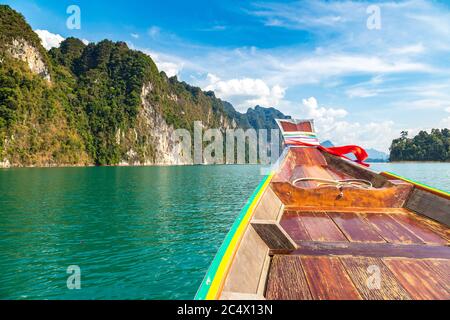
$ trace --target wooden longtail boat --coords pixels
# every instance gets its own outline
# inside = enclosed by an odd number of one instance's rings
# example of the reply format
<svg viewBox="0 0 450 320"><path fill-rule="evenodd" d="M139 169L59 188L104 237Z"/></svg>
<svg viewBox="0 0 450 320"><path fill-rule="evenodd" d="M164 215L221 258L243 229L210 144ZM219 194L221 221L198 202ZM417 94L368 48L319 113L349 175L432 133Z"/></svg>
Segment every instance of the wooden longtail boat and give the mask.
<svg viewBox="0 0 450 320"><path fill-rule="evenodd" d="M302 146L287 146L274 171L263 179L237 218L212 263L196 295L196 299L292 299L296 300L331 299L450 299L450 194L403 178L391 173L376 173L361 165L330 153L306 141ZM296 139L295 131L314 133L312 121L286 121L285 126L295 126L291 133L282 132L286 143Z"/></svg>

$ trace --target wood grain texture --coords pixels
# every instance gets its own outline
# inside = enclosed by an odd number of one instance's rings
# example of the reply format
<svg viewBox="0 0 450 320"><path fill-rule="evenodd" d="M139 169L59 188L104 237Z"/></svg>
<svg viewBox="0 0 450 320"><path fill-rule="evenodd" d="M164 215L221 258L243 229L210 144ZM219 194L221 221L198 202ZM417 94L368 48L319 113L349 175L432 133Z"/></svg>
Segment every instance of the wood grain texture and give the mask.
<svg viewBox="0 0 450 320"><path fill-rule="evenodd" d="M313 241L332 241L330 242L342 241L346 242L348 241L344 235L339 229L330 217L325 213L319 213L311 212L307 213L302 213L297 216L305 227L309 235Z"/></svg>
<svg viewBox="0 0 450 320"><path fill-rule="evenodd" d="M377 232L374 227L370 224L359 214L351 212L345 213L333 212L327 213L334 221L345 235L351 242L376 242L382 243L386 242Z"/></svg>
<svg viewBox="0 0 450 320"><path fill-rule="evenodd" d="M353 177L370 181L376 188L387 187L392 186L392 185L387 178L380 175L375 172L370 170L355 163L350 162L338 157L325 152L321 152L326 160L328 165Z"/></svg>
<svg viewBox="0 0 450 320"><path fill-rule="evenodd" d="M380 258L356 257L341 257L340 259L349 275L362 297L367 300L410 300L410 297L406 291L398 282L392 273L384 264ZM379 284L377 279L377 277L379 273Z"/></svg>
<svg viewBox="0 0 450 320"><path fill-rule="evenodd" d="M298 242L298 248L293 251L283 251L271 250L270 254L288 253L294 255L310 255L314 256L329 255L340 256L347 255L373 257L396 257L419 258L427 258L450 259L450 247L446 246L428 245L381 243L369 243L347 242L332 242L310 241L304 241L302 242Z"/></svg>
<svg viewBox="0 0 450 320"><path fill-rule="evenodd" d="M239 247L237 251L224 285L224 291L245 293L252 294L256 294L258 287L261 273L265 259L268 253L269 249L262 239L258 235L250 225L246 231Z"/></svg>
<svg viewBox="0 0 450 320"><path fill-rule="evenodd" d="M294 212L290 213L286 212L283 216L280 222L280 224L293 240L297 242L300 241L310 241L312 240L305 227L300 219L298 214Z"/></svg>
<svg viewBox="0 0 450 320"><path fill-rule="evenodd" d="M423 241L388 215L379 213L365 213L366 217L369 222L375 227L377 231L383 238L389 242L394 243L400 243L404 244L413 243L423 243Z"/></svg>
<svg viewBox="0 0 450 320"><path fill-rule="evenodd" d="M273 257L268 277L266 293L266 299L273 300L310 300L312 299L299 257L293 256L281 256L277 255Z"/></svg>
<svg viewBox="0 0 450 320"><path fill-rule="evenodd" d="M438 275L442 282L441 283L448 293L450 294L450 260L436 259L428 259L424 261L427 266L436 274Z"/></svg>
<svg viewBox="0 0 450 320"><path fill-rule="evenodd" d="M423 190L416 188L415 187L412 193L405 205L405 207L411 210L431 218L435 220L445 224L447 227L450 226L450 200L445 198Z"/></svg>
<svg viewBox="0 0 450 320"><path fill-rule="evenodd" d="M410 211L409 211L405 214L413 214L415 218L415 219L419 220L421 224L425 226L441 237L447 241L447 244L450 244L450 228L448 227L444 224L436 221L423 215Z"/></svg>
<svg viewBox="0 0 450 320"><path fill-rule="evenodd" d="M323 300L360 300L361 297L347 273L343 265L338 258L330 257L308 257L301 257L301 261L311 293L314 299Z"/></svg>
<svg viewBox="0 0 450 320"><path fill-rule="evenodd" d="M346 173L333 168L334 167L331 167L327 166L326 169L328 172L332 177L335 181L336 180L353 179L354 177Z"/></svg>
<svg viewBox="0 0 450 320"><path fill-rule="evenodd" d="M259 201L254 213L254 218L257 219L273 220L276 221L282 205L281 201L276 195L270 187L268 187Z"/></svg>
<svg viewBox="0 0 450 320"><path fill-rule="evenodd" d="M442 280L437 273L433 272L427 264L423 260L411 259L387 258L382 259L396 277L401 284L408 292L413 299L432 300L445 300L450 299L450 293L442 285Z"/></svg>
<svg viewBox="0 0 450 320"><path fill-rule="evenodd" d="M399 187L389 187L378 189L373 188L369 190L350 187L344 187L344 196L340 197L340 191L335 187L329 187L323 186L319 188L302 188L294 187L290 182L276 181L272 180L271 186L277 195L285 205L291 206L308 207L328 206L333 208L356 207L379 208L394 207L398 208L402 207L409 193L409 190L405 190Z"/></svg>
<svg viewBox="0 0 450 320"><path fill-rule="evenodd" d="M296 179L300 178L311 177L325 179L330 180L334 180L334 176L330 174L329 170L325 166L313 165L299 165L294 168L293 174L291 178L291 183L293 183ZM296 183L295 186L305 188L315 188L319 186L320 182L314 181L302 181Z"/></svg>
<svg viewBox="0 0 450 320"><path fill-rule="evenodd" d="M387 213L391 214L392 213L402 213L406 214L406 213L410 214L411 212L408 210L403 208L379 207L338 207L338 208L330 206L317 206L313 209L309 206L301 206L285 205L283 211L291 213L297 212L298 213L315 211L314 212L331 212L354 213L363 213L370 212Z"/></svg>
<svg viewBox="0 0 450 320"><path fill-rule="evenodd" d="M412 232L415 236L421 239L424 243L435 244L439 244L444 245L449 242L444 238L434 231L434 229L429 227L428 224L423 222L426 219L420 219L417 214L411 214L406 215L402 214L395 214L389 215L407 229Z"/></svg>
<svg viewBox="0 0 450 320"><path fill-rule="evenodd" d="M297 247L289 240L283 232L278 224L270 223L262 223L252 222L251 224L252 226L261 238L270 249L276 249L293 250Z"/></svg>

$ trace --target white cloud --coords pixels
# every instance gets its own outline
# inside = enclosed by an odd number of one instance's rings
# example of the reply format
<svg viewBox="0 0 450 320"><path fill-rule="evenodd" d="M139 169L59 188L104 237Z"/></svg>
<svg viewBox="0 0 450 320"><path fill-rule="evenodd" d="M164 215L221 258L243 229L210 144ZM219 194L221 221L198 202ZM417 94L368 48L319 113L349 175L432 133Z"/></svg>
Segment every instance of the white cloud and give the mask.
<svg viewBox="0 0 450 320"><path fill-rule="evenodd" d="M385 58L375 56L353 55L335 55L333 54L301 59L297 62L292 62L285 64L280 62L286 71L294 71L298 78L299 73L304 76L304 79L312 82L321 80L331 76L341 76L347 74L374 74L393 73L416 72L432 72L433 68L424 64L405 60L389 60Z"/></svg>
<svg viewBox="0 0 450 320"><path fill-rule="evenodd" d="M34 32L38 35L41 40L41 42L45 49L49 50L54 47L59 47L60 43L65 40L64 39L61 35L52 33L47 30L42 30L38 29Z"/></svg>
<svg viewBox="0 0 450 320"><path fill-rule="evenodd" d="M136 39L140 38L139 37L139 34L135 33L131 33L130 36Z"/></svg>
<svg viewBox="0 0 450 320"><path fill-rule="evenodd" d="M166 61L165 62L162 58L161 60L158 55L154 55L153 58L155 63L160 71L164 71L168 77L178 76L183 66L174 62Z"/></svg>
<svg viewBox="0 0 450 320"><path fill-rule="evenodd" d="M450 113L450 107L446 107L448 108L445 108L445 111L449 113Z"/></svg>
<svg viewBox="0 0 450 320"><path fill-rule="evenodd" d="M153 51L146 49L142 49L141 51L150 56L157 66L160 71L164 71L168 77L178 76L182 69L185 63L182 59L176 57ZM131 44L129 48L134 48Z"/></svg>
<svg viewBox="0 0 450 320"><path fill-rule="evenodd" d="M307 99L303 99L301 111L309 118L318 119L322 122L328 123L329 122L334 122L336 118L341 118L345 117L348 113L346 110L342 109L327 108L323 107L319 107L318 103L315 97L311 97Z"/></svg>
<svg viewBox="0 0 450 320"><path fill-rule="evenodd" d="M390 51L391 53L399 55L412 54L416 54L421 53L425 51L425 48L423 44L421 43L417 43L419 44L410 45L397 48L391 48Z"/></svg>
<svg viewBox="0 0 450 320"><path fill-rule="evenodd" d="M444 128L449 128L450 130L450 116L448 117L447 117L443 119L442 119L441 123L441 127Z"/></svg>
<svg viewBox="0 0 450 320"><path fill-rule="evenodd" d="M207 74L208 85L204 86L204 90L213 90L217 96L223 99L230 101L238 110L243 111L256 105L267 106L265 107L276 106L284 97L286 89L277 84L270 87L267 83L260 79L248 78L222 80L217 76L213 74Z"/></svg>
<svg viewBox="0 0 450 320"><path fill-rule="evenodd" d="M334 108L320 107L315 97L311 97L307 99L303 99L302 104L299 109L299 118L310 118L314 119L316 130L320 140L331 140L337 145L357 144L364 148L374 148L381 151L387 152L391 142L398 134L394 127L394 122L390 121L373 122L361 124L360 122L350 122L344 118L349 114L345 109L339 108Z"/></svg>
<svg viewBox="0 0 450 320"><path fill-rule="evenodd" d="M412 73L431 74L444 71L423 62L412 61L407 58L390 55L357 53L335 53L328 49L313 53L291 49L277 50L279 49L265 50L250 47L245 47L232 50L217 49L213 50L205 50L208 54L192 57L192 61L208 70L207 72L216 74L223 78L245 78L262 79L265 83L277 84L283 87L289 87L307 84L326 84L344 77L357 75L370 76L376 79L383 76ZM381 80L372 84L382 84ZM228 68L223 68L224 64Z"/></svg>

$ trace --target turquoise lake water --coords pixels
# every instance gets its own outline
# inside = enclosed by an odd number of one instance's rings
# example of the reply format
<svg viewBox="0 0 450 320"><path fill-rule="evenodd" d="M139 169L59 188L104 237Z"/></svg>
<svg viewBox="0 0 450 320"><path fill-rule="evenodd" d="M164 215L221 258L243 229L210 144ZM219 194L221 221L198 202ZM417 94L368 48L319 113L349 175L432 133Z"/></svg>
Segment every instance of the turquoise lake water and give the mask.
<svg viewBox="0 0 450 320"><path fill-rule="evenodd" d="M397 163L375 163L371 164L371 169L377 171L389 171L412 180L426 184L444 191L450 192L450 163L428 162L401 162Z"/></svg>
<svg viewBox="0 0 450 320"><path fill-rule="evenodd" d="M126 167L19 169L0 170L0 299L192 299L210 263L236 216L262 178L259 166L194 166L190 167ZM376 164L371 167L375 170L388 170L446 190L450 189L450 164L408 164ZM66 271L69 265L78 265L81 270L81 290L69 290L66 283L68 275Z"/></svg>

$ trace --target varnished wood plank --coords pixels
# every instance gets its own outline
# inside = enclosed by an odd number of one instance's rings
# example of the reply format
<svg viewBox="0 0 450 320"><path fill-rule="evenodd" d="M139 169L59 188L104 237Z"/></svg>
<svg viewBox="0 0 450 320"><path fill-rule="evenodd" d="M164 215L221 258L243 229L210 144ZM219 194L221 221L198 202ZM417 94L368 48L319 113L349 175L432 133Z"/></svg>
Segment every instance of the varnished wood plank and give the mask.
<svg viewBox="0 0 450 320"><path fill-rule="evenodd" d="M354 163L346 161L339 157L338 157L325 152L322 153L328 164L334 168L347 174L353 177L366 180L371 181L375 188L379 188L384 187L388 187L392 185L387 178L380 175L375 172Z"/></svg>
<svg viewBox="0 0 450 320"><path fill-rule="evenodd" d="M420 222L426 225L436 233L444 239L446 239L448 244L449 242L450 244L450 228L441 223L419 214L415 216L422 221Z"/></svg>
<svg viewBox="0 0 450 320"><path fill-rule="evenodd" d="M362 297L367 300L410 300L410 297L406 291L398 282L395 277L379 258L361 257L341 257L340 259L349 275ZM375 277L379 276L379 280L380 281Z"/></svg>
<svg viewBox="0 0 450 320"><path fill-rule="evenodd" d="M308 241L312 240L307 231L303 223L299 218L298 214L294 212L295 213L285 213L281 219L280 224L284 229L290 236L294 241Z"/></svg>
<svg viewBox="0 0 450 320"><path fill-rule="evenodd" d="M252 222L251 224L252 226L261 238L266 244L270 249L282 249L291 250L295 249L295 246L282 231L279 225L272 223L264 223Z"/></svg>
<svg viewBox="0 0 450 320"><path fill-rule="evenodd" d="M311 293L314 299L323 300L359 300L361 297L338 258L321 256L323 257L301 257L302 264Z"/></svg>
<svg viewBox="0 0 450 320"><path fill-rule="evenodd" d="M421 222L425 219L419 220L415 214L411 213L407 215L399 214L395 215L391 215L391 217L414 234L416 236L426 243L435 244L439 244L443 245L447 244L447 240L438 235L432 228L428 227L426 223Z"/></svg>
<svg viewBox="0 0 450 320"><path fill-rule="evenodd" d="M428 217L414 212L409 210L405 209L405 211L403 214L410 216L410 215L414 215L415 219L417 219L423 225L430 229L448 242L449 244L450 240L450 228L449 228L444 224L436 221Z"/></svg>
<svg viewBox="0 0 450 320"><path fill-rule="evenodd" d="M304 165L299 165L294 168L293 173L291 178L291 182L293 182L298 178L308 177L306 170L306 166ZM315 186L315 183L311 181L304 181L296 183L297 188L298 187L307 188L311 188Z"/></svg>
<svg viewBox="0 0 450 320"><path fill-rule="evenodd" d="M426 259L428 260L424 260L425 264L434 272L438 275L442 282L441 283L448 293L450 293L450 260L436 259Z"/></svg>
<svg viewBox="0 0 450 320"><path fill-rule="evenodd" d="M423 241L388 215L379 213L366 213L366 217L370 222L377 230L380 235L389 242L396 243L401 243L405 244L410 243L423 243Z"/></svg>
<svg viewBox="0 0 450 320"><path fill-rule="evenodd" d="M369 208L391 207L402 207L410 191L411 190L398 187L381 188L381 189L374 188L369 190L349 187L344 187L344 197L340 196L340 192L335 186L323 186L319 188L299 188L295 187L289 182L272 181L271 185L276 194L285 205L292 206L313 207L324 206L336 208L353 207L365 207Z"/></svg>
<svg viewBox="0 0 450 320"><path fill-rule="evenodd" d="M442 280L439 275L432 271L427 264L423 261L415 259L383 258L385 263L394 274L403 287L407 290L409 294L413 299L436 300L450 299L450 295L441 284Z"/></svg>
<svg viewBox="0 0 450 320"><path fill-rule="evenodd" d="M410 211L406 209L402 208L378 207L351 207L353 206L345 207L321 206L319 207L315 206L313 212L331 212L354 213L376 212L381 213L410 213ZM311 212L312 208L310 206L284 205L285 212L295 212L299 213L306 212Z"/></svg>
<svg viewBox="0 0 450 320"><path fill-rule="evenodd" d="M327 214L334 220L334 221L349 240L353 242L378 242L382 243L386 242L377 232L371 224L370 224L360 215L356 213L347 213L331 212Z"/></svg>
<svg viewBox="0 0 450 320"><path fill-rule="evenodd" d="M335 180L353 179L353 177L341 171L335 169L331 167L326 167L326 169L328 172L333 178Z"/></svg>
<svg viewBox="0 0 450 320"><path fill-rule="evenodd" d="M266 293L266 298L270 300L310 300L312 299L299 257L293 256L283 256L277 255L273 257L268 277Z"/></svg>
<svg viewBox="0 0 450 320"><path fill-rule="evenodd" d="M270 254L289 253L295 255L311 255L315 256L326 255L333 255L337 256L348 255L374 257L397 257L420 258L427 258L450 259L450 247L446 246L406 244L380 243L369 243L347 242L332 242L310 241L297 242L299 247L295 250L283 251L270 250Z"/></svg>
<svg viewBox="0 0 450 320"><path fill-rule="evenodd" d="M323 213L318 213L310 212L308 213L303 213L299 215L299 218L305 227L309 235L313 241L348 241L343 234L332 220L328 215Z"/></svg>

